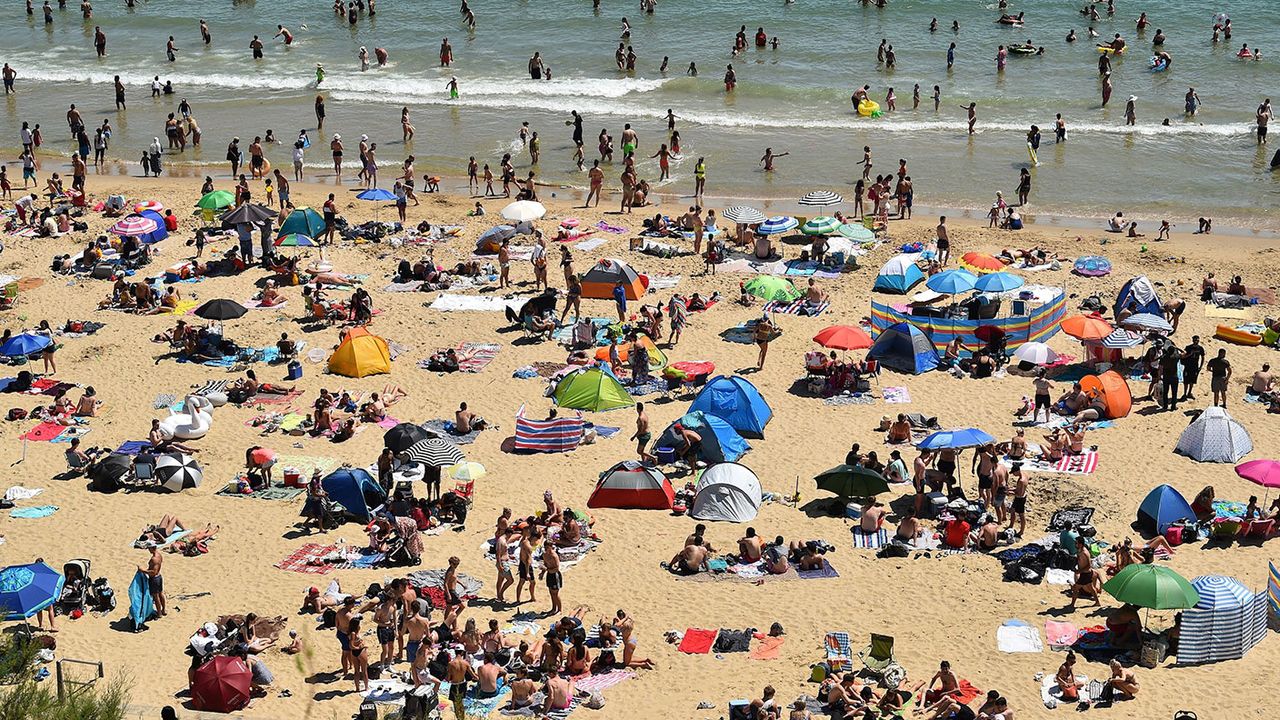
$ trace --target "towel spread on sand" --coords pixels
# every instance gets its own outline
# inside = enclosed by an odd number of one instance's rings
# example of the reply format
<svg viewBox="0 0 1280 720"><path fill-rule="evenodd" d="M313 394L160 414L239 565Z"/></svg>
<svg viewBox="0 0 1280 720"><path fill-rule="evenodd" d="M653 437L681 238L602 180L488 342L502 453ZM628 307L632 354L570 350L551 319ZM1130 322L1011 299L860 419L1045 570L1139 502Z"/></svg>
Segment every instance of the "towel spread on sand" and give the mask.
<svg viewBox="0 0 1280 720"><path fill-rule="evenodd" d="M754 660L773 660L780 658L780 650L786 638L782 637L772 637L766 636L759 639L755 646L752 650L749 657Z"/></svg>
<svg viewBox="0 0 1280 720"><path fill-rule="evenodd" d="M803 298L789 303L784 303L776 301L770 301L763 306L763 311L782 314L806 316L817 316L830 307L830 302L824 302L817 304L812 304Z"/></svg>
<svg viewBox="0 0 1280 720"><path fill-rule="evenodd" d="M590 693L599 692L605 690L637 676L634 672L624 669L615 669L608 672L597 674L588 674L574 678L575 689Z"/></svg>
<svg viewBox="0 0 1280 720"><path fill-rule="evenodd" d="M1079 637L1079 629L1074 623L1050 620L1046 620L1045 635L1051 649L1061 649L1073 645Z"/></svg>
<svg viewBox="0 0 1280 720"><path fill-rule="evenodd" d="M469 373L478 373L485 369L493 360L501 349L501 345L496 343L475 343L467 342L462 344L455 350L459 361L459 371Z"/></svg>
<svg viewBox="0 0 1280 720"><path fill-rule="evenodd" d="M683 276L677 275L649 275L649 283L648 288L651 290L659 290L676 288Z"/></svg>
<svg viewBox="0 0 1280 720"><path fill-rule="evenodd" d="M6 500L13 502L27 500L35 497L39 495L43 492L43 488L29 488L19 485L8 488L3 497Z"/></svg>
<svg viewBox="0 0 1280 720"><path fill-rule="evenodd" d="M334 568L333 564L320 561L336 549L336 546L313 543L307 543L273 566L277 568L293 572L307 574L327 574Z"/></svg>
<svg viewBox="0 0 1280 720"><path fill-rule="evenodd" d="M678 648L680 652L688 654L704 654L709 653L717 635L717 630L690 628L686 631Z"/></svg>
<svg viewBox="0 0 1280 720"><path fill-rule="evenodd" d="M824 639L824 645L828 665L832 671L841 671L852 669L852 654L850 637L847 632L838 631L827 633Z"/></svg>
<svg viewBox="0 0 1280 720"><path fill-rule="evenodd" d="M55 513L60 508L52 505L46 505L21 508L16 508L11 510L9 517L19 519L35 519L47 517Z"/></svg>
<svg viewBox="0 0 1280 720"><path fill-rule="evenodd" d="M895 387L885 387L882 391L882 396L885 402L891 404L906 404L911 403L911 396L908 388L899 386Z"/></svg>
<svg viewBox="0 0 1280 720"><path fill-rule="evenodd" d="M591 251L604 245L609 240L606 238L590 238L579 242L574 246L581 251Z"/></svg>
<svg viewBox="0 0 1280 720"><path fill-rule="evenodd" d="M528 298L516 298L508 299L500 297L463 295L447 293L441 293L428 307L432 309L446 312L455 311L479 311L502 312L508 309L516 312L526 302Z"/></svg>
<svg viewBox="0 0 1280 720"><path fill-rule="evenodd" d="M1044 646L1038 630L1034 627L1018 620L1008 620L997 629L997 643L999 651L1007 653L1038 653L1043 652Z"/></svg>
<svg viewBox="0 0 1280 720"><path fill-rule="evenodd" d="M20 439L36 442L49 442L60 436L69 427L57 423L47 422L41 422L22 435L21 434Z"/></svg>
<svg viewBox="0 0 1280 720"><path fill-rule="evenodd" d="M796 569L797 575L802 579L815 579L838 578L839 574L825 558L822 561L822 567L816 569L806 570Z"/></svg>
<svg viewBox="0 0 1280 720"><path fill-rule="evenodd" d="M421 426L425 429L434 433L456 445L464 445L474 443L481 431L473 430L465 435L456 433L453 421L441 419L434 419L423 422Z"/></svg>
<svg viewBox="0 0 1280 720"><path fill-rule="evenodd" d="M860 549L877 549L882 547L888 540L888 533L886 529L881 528L871 533L867 533L859 527L853 527L852 531L854 547Z"/></svg>

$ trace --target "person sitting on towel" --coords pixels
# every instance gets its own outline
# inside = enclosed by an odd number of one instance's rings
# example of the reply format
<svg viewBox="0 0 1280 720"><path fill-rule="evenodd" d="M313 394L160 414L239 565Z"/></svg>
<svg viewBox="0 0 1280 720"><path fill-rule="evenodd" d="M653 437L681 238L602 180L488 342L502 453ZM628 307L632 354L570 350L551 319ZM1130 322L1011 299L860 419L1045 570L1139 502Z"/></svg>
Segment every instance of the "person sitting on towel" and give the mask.
<svg viewBox="0 0 1280 720"><path fill-rule="evenodd" d="M1075 701L1079 699L1079 691L1083 686L1075 677L1074 669L1076 657L1074 652L1068 651L1064 662L1057 671L1055 679L1064 699L1070 701Z"/></svg>
<svg viewBox="0 0 1280 720"><path fill-rule="evenodd" d="M455 414L455 433L462 435L466 435L474 431L483 431L488 424L485 419L468 410L467 402L462 402Z"/></svg>
<svg viewBox="0 0 1280 720"><path fill-rule="evenodd" d="M705 548L695 545L687 545L672 558L669 564L669 569L677 574L684 575L694 575L708 570L707 563L710 555Z"/></svg>

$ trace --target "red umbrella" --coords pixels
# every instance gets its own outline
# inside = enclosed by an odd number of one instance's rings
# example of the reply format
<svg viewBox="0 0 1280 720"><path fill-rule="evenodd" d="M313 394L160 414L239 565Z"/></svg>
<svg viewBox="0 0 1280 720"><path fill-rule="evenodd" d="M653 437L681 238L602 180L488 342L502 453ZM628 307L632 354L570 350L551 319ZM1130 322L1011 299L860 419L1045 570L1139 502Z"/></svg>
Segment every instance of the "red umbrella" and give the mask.
<svg viewBox="0 0 1280 720"><path fill-rule="evenodd" d="M975 337L986 342L990 342L1005 337L1006 331L997 326L989 325L982 325L975 329Z"/></svg>
<svg viewBox="0 0 1280 720"><path fill-rule="evenodd" d="M217 656L207 662L196 670L190 689L195 709L217 712L233 712L241 709L247 705L250 698L251 672L244 659L228 656Z"/></svg>
<svg viewBox="0 0 1280 720"><path fill-rule="evenodd" d="M824 347L832 349L847 350L865 349L872 347L872 340L865 332L858 328L849 326L835 325L824 329L814 336L813 340Z"/></svg>

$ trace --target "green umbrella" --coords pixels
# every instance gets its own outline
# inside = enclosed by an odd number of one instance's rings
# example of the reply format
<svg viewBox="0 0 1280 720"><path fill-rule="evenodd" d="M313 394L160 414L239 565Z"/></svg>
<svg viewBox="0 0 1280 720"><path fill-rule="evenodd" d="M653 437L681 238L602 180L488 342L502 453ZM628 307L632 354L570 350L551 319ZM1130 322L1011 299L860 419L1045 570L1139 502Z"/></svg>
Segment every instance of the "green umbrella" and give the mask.
<svg viewBox="0 0 1280 720"><path fill-rule="evenodd" d="M219 210L231 206L234 202L234 195L230 192L223 190L214 190L202 196L196 204L196 207L209 210Z"/></svg>
<svg viewBox="0 0 1280 720"><path fill-rule="evenodd" d="M1156 610L1192 608L1199 602L1199 593L1186 579L1167 567L1151 564L1134 564L1126 567L1103 585L1103 590L1121 602Z"/></svg>
<svg viewBox="0 0 1280 720"><path fill-rule="evenodd" d="M747 282L744 288L747 293L767 301L791 302L801 297L800 291L788 280L782 278L766 275L759 275Z"/></svg>
<svg viewBox="0 0 1280 720"><path fill-rule="evenodd" d="M861 497L870 497L889 491L888 483L881 474L865 467L841 464L815 476L818 489L829 491L842 498Z"/></svg>
<svg viewBox="0 0 1280 720"><path fill-rule="evenodd" d="M829 235L836 234L842 223L834 217L828 216L818 216L808 221L800 228L802 233L808 235Z"/></svg>
<svg viewBox="0 0 1280 720"><path fill-rule="evenodd" d="M840 225L835 231L840 235L856 242L872 242L876 239L874 232L862 225L845 223Z"/></svg>

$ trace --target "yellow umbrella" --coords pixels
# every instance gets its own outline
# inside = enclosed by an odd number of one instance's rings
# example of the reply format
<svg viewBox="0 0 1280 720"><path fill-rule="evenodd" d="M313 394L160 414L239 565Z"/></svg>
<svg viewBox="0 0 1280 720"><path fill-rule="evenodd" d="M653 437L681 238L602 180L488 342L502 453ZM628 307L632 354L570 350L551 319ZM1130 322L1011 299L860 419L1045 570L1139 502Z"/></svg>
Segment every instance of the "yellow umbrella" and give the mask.
<svg viewBox="0 0 1280 720"><path fill-rule="evenodd" d="M451 466L447 468L447 476L458 481L471 481L484 477L487 473L485 467L480 463L469 461L465 461Z"/></svg>

